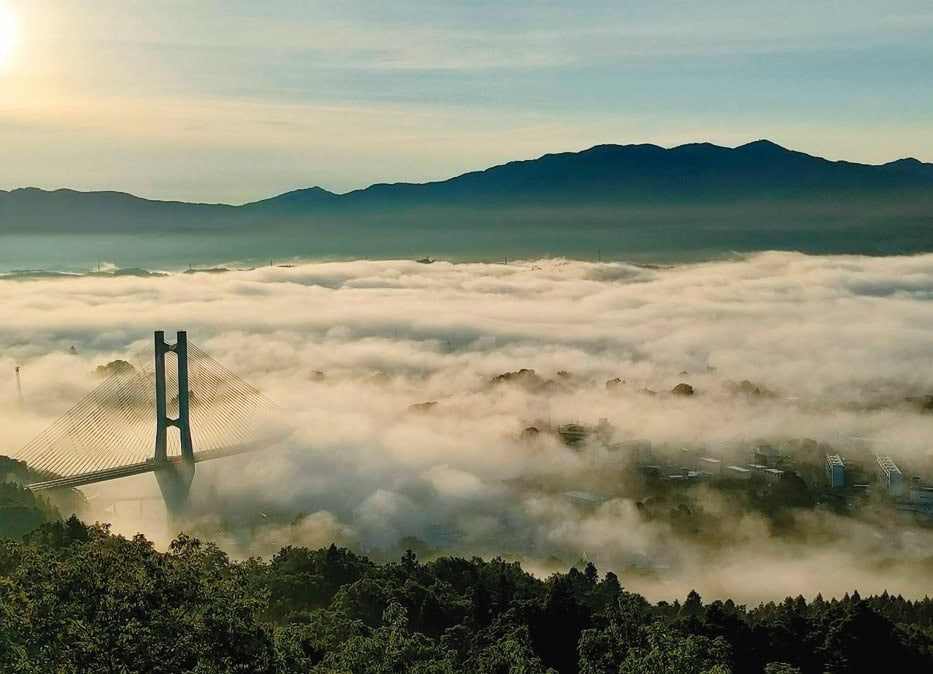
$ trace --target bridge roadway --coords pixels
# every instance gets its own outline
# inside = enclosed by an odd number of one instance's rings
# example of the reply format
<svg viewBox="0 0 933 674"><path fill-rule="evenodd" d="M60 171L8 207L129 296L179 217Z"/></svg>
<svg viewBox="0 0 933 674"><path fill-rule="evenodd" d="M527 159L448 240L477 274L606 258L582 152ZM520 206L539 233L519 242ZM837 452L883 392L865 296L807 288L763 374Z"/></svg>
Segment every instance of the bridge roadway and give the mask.
<svg viewBox="0 0 933 674"><path fill-rule="evenodd" d="M172 456L163 461L157 461L153 458L143 462L72 476L59 477L26 485L27 488L34 492L60 488L73 488L115 479L156 471L163 467L183 463L182 456ZM194 462L197 463L252 452L276 444L287 437L288 432L250 442L241 443L194 453Z"/></svg>

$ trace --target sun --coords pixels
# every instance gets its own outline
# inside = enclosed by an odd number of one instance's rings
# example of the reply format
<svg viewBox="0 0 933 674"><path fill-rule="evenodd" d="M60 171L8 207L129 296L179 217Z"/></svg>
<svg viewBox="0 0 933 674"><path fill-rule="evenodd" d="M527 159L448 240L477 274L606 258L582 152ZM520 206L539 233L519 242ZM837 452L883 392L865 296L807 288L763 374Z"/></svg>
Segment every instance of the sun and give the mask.
<svg viewBox="0 0 933 674"><path fill-rule="evenodd" d="M9 60L11 56L17 40L17 32L15 19L12 13L4 7L0 6L0 68L3 68Z"/></svg>

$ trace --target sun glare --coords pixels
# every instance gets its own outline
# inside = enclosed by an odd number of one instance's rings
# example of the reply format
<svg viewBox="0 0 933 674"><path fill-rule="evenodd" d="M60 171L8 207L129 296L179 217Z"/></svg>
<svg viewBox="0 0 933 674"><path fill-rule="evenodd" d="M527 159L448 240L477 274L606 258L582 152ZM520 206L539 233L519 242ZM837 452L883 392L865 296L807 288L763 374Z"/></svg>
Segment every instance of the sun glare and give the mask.
<svg viewBox="0 0 933 674"><path fill-rule="evenodd" d="M0 6L0 68L4 67L11 57L16 41L17 36L15 19L12 13L4 7Z"/></svg>

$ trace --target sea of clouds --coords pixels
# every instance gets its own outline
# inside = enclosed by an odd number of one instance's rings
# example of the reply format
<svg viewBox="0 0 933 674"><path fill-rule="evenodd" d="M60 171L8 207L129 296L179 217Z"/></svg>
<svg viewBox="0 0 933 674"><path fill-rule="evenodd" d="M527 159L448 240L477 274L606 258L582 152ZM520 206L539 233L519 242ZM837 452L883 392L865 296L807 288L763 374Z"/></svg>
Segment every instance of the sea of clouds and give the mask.
<svg viewBox="0 0 933 674"><path fill-rule="evenodd" d="M694 587L708 598L730 596L751 601L794 594L888 591L921 596L933 585L933 533L890 511L868 508L856 519L818 510L798 514L796 525L803 535L778 537L763 516L739 509L713 489L698 489L696 499L722 526L713 536L685 537L665 518L648 518L637 504L638 491L599 449L572 450L546 431L533 440L520 437L523 428L608 419L618 440L647 439L657 448L690 448L748 464L754 444L812 440L848 452L889 453L907 470L933 478L933 417L916 402L933 391L933 255L879 258L770 252L736 259L664 268L551 259L499 265L368 261L314 263L219 273L0 279L0 452L11 455L101 381L92 373L98 365L150 348L153 330L187 330L193 341L279 404L294 433L283 445L250 455L198 465L189 520L167 524L151 474L85 488L93 517L111 521L120 533L143 531L163 546L180 525L219 542L234 555L271 554L284 545L344 544L375 554L412 535L430 548L470 554L519 556L541 574L587 558L653 598L681 596ZM493 384L493 376L530 367L544 380ZM588 508L563 495L569 491L598 492L609 499ZM736 395L728 383L748 380L770 395ZM681 381L696 388L691 398L668 394ZM12 374L21 365L22 405ZM626 383L608 391L606 381L618 377Z"/></svg>

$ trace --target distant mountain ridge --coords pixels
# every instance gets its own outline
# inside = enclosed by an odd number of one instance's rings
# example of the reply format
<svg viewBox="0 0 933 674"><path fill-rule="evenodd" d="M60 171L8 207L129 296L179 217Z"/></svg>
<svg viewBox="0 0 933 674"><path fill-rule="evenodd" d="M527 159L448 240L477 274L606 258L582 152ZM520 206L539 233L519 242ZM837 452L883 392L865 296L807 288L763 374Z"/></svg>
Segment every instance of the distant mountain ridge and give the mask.
<svg viewBox="0 0 933 674"><path fill-rule="evenodd" d="M359 204L380 199L393 200L416 195L428 200L468 198L493 195L513 199L518 196L593 198L633 201L654 197L764 196L802 194L808 191L923 188L933 186L933 165L908 157L881 166L829 160L786 149L768 140L760 140L732 149L705 143L684 145L669 149L653 145L598 145L583 151L548 154L536 159L515 161L436 182L379 184L340 195L315 187L295 191L243 206L247 208L266 208L274 204L318 207L342 202Z"/></svg>
<svg viewBox="0 0 933 674"><path fill-rule="evenodd" d="M601 227L682 223L685 228L702 216L710 226L716 217L723 227L762 229L761 213L774 226L819 227L830 220L837 229L849 220L861 230L897 226L908 227L910 249L928 249L933 243L921 235L928 224L933 230L933 164L907 158L880 165L826 160L761 140L731 148L699 142L667 149L654 145L598 145L583 151L548 154L538 158L510 162L436 182L377 184L340 195L315 186L237 206L150 200L119 192L44 191L33 187L0 192L0 234L12 232L136 232L237 231L279 226L305 232L328 227L350 232L355 228L381 227L383 233L397 227L477 227L519 224L596 223Z"/></svg>

